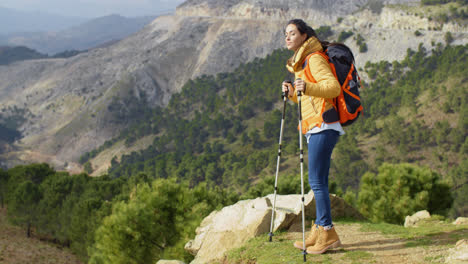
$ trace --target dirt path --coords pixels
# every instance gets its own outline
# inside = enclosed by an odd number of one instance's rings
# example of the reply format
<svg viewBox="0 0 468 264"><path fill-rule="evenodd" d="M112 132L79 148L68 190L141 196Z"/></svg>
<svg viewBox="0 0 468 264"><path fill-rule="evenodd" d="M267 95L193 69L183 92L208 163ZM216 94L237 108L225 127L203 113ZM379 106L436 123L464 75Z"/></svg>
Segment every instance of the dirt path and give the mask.
<svg viewBox="0 0 468 264"><path fill-rule="evenodd" d="M68 251L59 248L53 244L41 241L36 238L27 238L24 230L18 227L13 226L7 223L4 209L0 209L0 264L22 264L27 263L44 264L48 263L52 264L81 264L77 257Z"/></svg>
<svg viewBox="0 0 468 264"><path fill-rule="evenodd" d="M325 263L383 263L387 264L418 263L444 263L448 254L448 250L454 246L453 242L455 239L450 232L446 233L441 233L433 236L416 239L407 240L394 235L385 235L380 232L373 231L367 232L361 231L361 224L355 223L351 224L337 225L336 229L344 246L339 249L330 251L326 254L322 256L313 256L309 255L309 258L313 258L314 262ZM295 232L289 233L287 239L294 240L298 240L302 239L302 233ZM463 232L468 238L468 229Z"/></svg>

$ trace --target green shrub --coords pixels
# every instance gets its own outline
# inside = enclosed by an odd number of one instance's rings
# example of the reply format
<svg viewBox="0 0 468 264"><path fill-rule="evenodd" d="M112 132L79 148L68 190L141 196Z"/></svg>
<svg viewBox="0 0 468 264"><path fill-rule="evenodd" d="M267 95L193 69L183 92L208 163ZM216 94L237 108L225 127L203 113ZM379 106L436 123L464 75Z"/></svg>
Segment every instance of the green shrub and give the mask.
<svg viewBox="0 0 468 264"><path fill-rule="evenodd" d="M91 162L87 161L83 166L84 166L84 170L87 174L91 174L93 171L92 165Z"/></svg>
<svg viewBox="0 0 468 264"><path fill-rule="evenodd" d="M366 43L362 43L359 47L359 51L360 53L364 53L368 51L368 48Z"/></svg>
<svg viewBox="0 0 468 264"><path fill-rule="evenodd" d="M451 2L455 2L458 0L421 0L421 4L424 5L438 5L445 4Z"/></svg>
<svg viewBox="0 0 468 264"><path fill-rule="evenodd" d="M183 249L186 242L195 232L195 228L199 225L203 218L211 212L224 206L226 200L231 205L237 198L234 194L229 194L217 187L209 189L206 184L201 184L194 188L190 188L173 180L154 180L151 185L145 183L137 185L130 194L129 200L113 203L112 214L106 217L95 233L96 241L94 245L89 248L90 258L89 263L154 263L163 258L170 258L183 259L188 262L194 257Z"/></svg>
<svg viewBox="0 0 468 264"><path fill-rule="evenodd" d="M399 224L403 223L405 216L410 215L420 210L427 209L431 214L436 213L441 215L445 214L450 207L453 201L448 184L443 183L439 181L440 175L434 172L429 169L410 164L390 164L384 163L378 170L378 174L371 173L367 173L362 177L358 200L359 209L364 216L376 222L385 222Z"/></svg>
<svg viewBox="0 0 468 264"><path fill-rule="evenodd" d="M365 44L365 39L361 36L363 35L358 34L355 39L356 40L356 44L359 46L359 50L362 54L363 53L367 52L368 48L366 42Z"/></svg>
<svg viewBox="0 0 468 264"><path fill-rule="evenodd" d="M444 37L447 45L451 44L452 43L454 39L451 33L452 32L447 32Z"/></svg>
<svg viewBox="0 0 468 264"><path fill-rule="evenodd" d="M343 42L348 38L354 34L352 31L343 31L339 34L338 38L338 42Z"/></svg>
<svg viewBox="0 0 468 264"><path fill-rule="evenodd" d="M352 188L348 188L345 193L343 197L344 200L350 205L354 207L355 205L356 207L356 194L350 189Z"/></svg>
<svg viewBox="0 0 468 264"><path fill-rule="evenodd" d="M333 35L333 32L330 26L322 26L315 30L317 35L319 38L320 39L326 39Z"/></svg>

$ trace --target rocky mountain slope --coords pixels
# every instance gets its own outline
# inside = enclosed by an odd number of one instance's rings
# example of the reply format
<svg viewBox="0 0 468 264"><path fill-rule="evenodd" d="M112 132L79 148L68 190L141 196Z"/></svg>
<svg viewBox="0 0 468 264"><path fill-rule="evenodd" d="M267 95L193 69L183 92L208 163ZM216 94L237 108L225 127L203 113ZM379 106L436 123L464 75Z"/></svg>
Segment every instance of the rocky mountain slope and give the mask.
<svg viewBox="0 0 468 264"><path fill-rule="evenodd" d="M39 161L49 162L59 169L80 170L79 166L75 164L81 154L99 146L105 141L115 136L132 122L138 114L139 105L147 104L151 106L166 105L174 92L178 92L185 82L198 76L230 71L242 63L258 57L264 57L276 49L283 47L283 28L289 19L299 17L304 19L316 28L328 24L336 34L332 38L336 38L341 31L351 31L362 36L368 47L367 53L358 53L359 47L352 37L345 41L355 52L358 66L362 67L367 61L396 60L404 58L408 48L416 49L420 42L430 49L432 44L445 41L447 32L451 32L454 44L464 44L468 42L468 30L466 25L457 21L440 22L431 18L429 12L441 12L449 7L434 7L429 11L420 7L418 1L386 1L384 6L382 2L361 0L349 1L307 1L307 5L299 1L278 0L265 2L252 0L239 1L189 0L178 7L175 14L159 17L139 32L117 43L66 59L51 59L21 62L6 66L0 66L0 104L2 109L16 107L28 113L27 120L18 128L24 136L0 157L7 166L22 162Z"/></svg>

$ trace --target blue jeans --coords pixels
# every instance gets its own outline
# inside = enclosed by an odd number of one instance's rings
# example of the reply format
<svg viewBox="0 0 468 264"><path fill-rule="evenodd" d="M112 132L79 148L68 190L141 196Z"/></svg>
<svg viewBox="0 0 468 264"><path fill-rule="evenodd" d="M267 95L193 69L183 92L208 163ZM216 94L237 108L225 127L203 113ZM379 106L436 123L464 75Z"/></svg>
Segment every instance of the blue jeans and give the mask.
<svg viewBox="0 0 468 264"><path fill-rule="evenodd" d="M325 130L319 133L313 134L309 137L308 150L308 160L309 182L310 186L313 191L316 203L316 219L315 224L322 226L330 226L332 225L330 201L329 197L328 180L331 157L332 152L339 138L339 133L334 130Z"/></svg>

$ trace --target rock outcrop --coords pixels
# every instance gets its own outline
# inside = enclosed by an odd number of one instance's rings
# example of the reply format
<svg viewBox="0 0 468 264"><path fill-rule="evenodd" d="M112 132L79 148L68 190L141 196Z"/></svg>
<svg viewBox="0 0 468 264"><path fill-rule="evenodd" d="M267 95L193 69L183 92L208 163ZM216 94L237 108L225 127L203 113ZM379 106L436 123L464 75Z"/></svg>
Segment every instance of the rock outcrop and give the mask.
<svg viewBox="0 0 468 264"><path fill-rule="evenodd" d="M468 263L468 240L466 239L462 239L457 242L454 248L450 249L448 257L446 259L446 263L453 264L459 264Z"/></svg>
<svg viewBox="0 0 468 264"><path fill-rule="evenodd" d="M155 263L157 264L185 264L185 262L177 260L159 260L159 261Z"/></svg>
<svg viewBox="0 0 468 264"><path fill-rule="evenodd" d="M468 217L458 217L453 223L453 224L458 225L468 225Z"/></svg>
<svg viewBox="0 0 468 264"><path fill-rule="evenodd" d="M196 257L190 264L205 264L222 258L227 251L240 246L248 240L258 235L268 233L270 230L273 195L250 200L244 200L230 206L226 207L219 211L215 211L205 218L197 229L195 239L188 242L184 248ZM301 195L277 195L276 206L275 219L273 227L273 231L281 230L302 231L302 210ZM334 195L330 195L332 210L332 217L336 218L347 217L351 217L357 219L364 219L360 213L355 209L347 204L344 200ZM311 192L305 196L305 207L306 219L311 219L315 218L315 205L313 193Z"/></svg>
<svg viewBox="0 0 468 264"><path fill-rule="evenodd" d="M423 210L417 212L411 216L406 216L404 224L404 227L409 227L416 226L421 220L428 219L431 217L429 212L427 210Z"/></svg>

